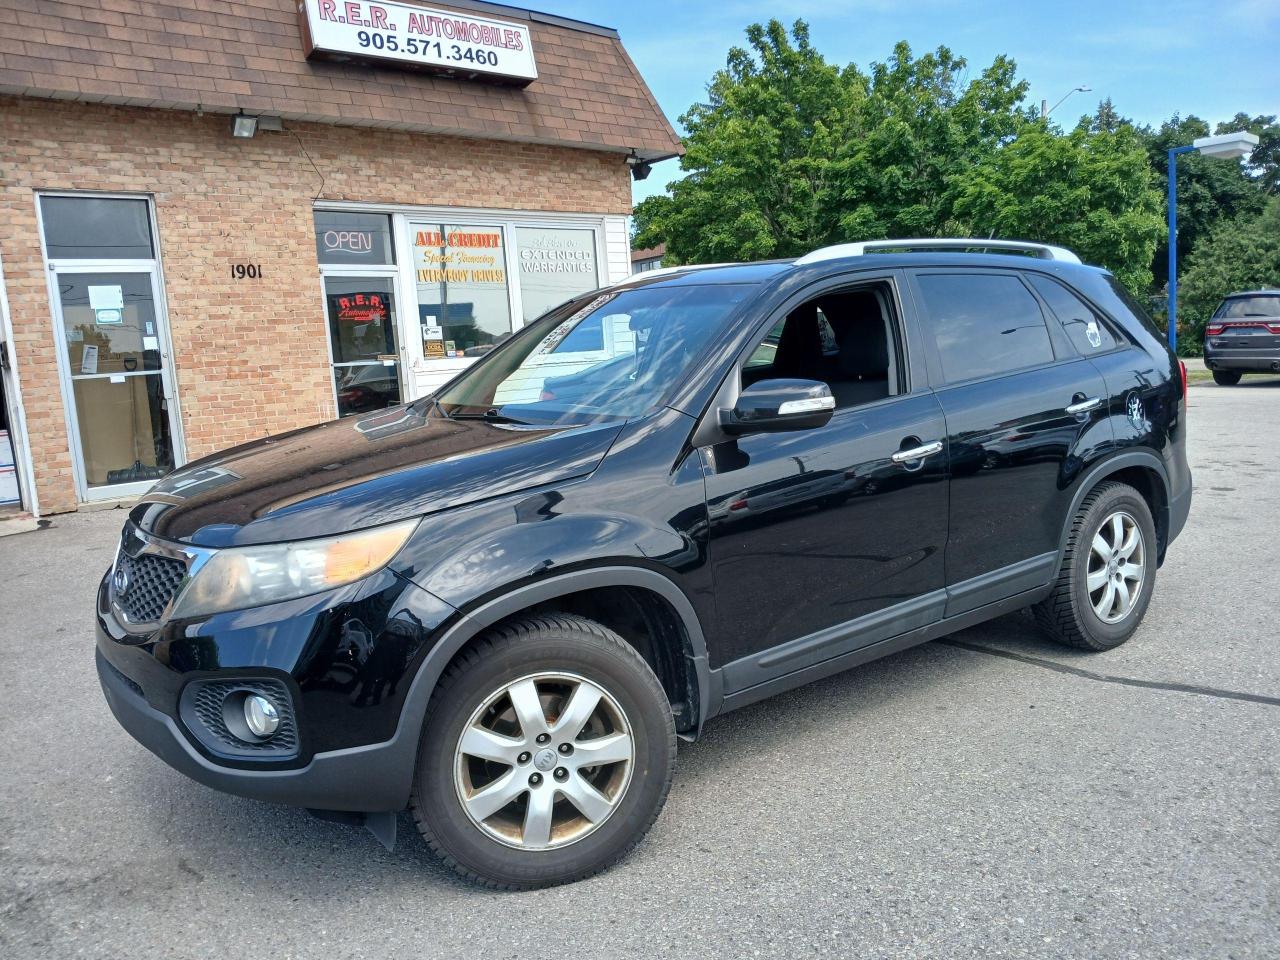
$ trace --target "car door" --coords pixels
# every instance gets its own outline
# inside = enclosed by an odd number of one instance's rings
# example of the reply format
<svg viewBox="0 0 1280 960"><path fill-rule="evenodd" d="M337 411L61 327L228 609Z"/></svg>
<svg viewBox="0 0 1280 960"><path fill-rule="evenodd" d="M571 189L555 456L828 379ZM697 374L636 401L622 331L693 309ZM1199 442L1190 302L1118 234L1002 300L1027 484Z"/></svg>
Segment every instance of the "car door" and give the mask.
<svg viewBox="0 0 1280 960"><path fill-rule="evenodd" d="M882 387L875 368L866 375L841 374L853 368L825 329L807 359L797 363L793 330L765 325L754 349L731 376L764 379L782 376L829 380L839 406L826 426L797 432L747 435L701 448L710 521L708 548L715 584L717 617L715 650L723 651L725 692L742 689L933 621L941 615L947 508L946 463L942 443L944 425L940 405L926 385L922 361L914 378L903 358L921 351L905 340L895 277L881 277L858 287L875 293L881 304L884 345L871 346L893 368ZM921 449L926 453L904 461L901 452ZM848 331L848 345L860 340Z"/></svg>
<svg viewBox="0 0 1280 960"><path fill-rule="evenodd" d="M910 272L912 288L921 315L932 380L945 418L951 476L949 533L946 551L947 617L1044 585L1051 579L1076 480L1094 450L1110 444L1105 385L1096 367L1074 351L1058 323L1048 323L1040 302L1016 270L921 268Z"/></svg>

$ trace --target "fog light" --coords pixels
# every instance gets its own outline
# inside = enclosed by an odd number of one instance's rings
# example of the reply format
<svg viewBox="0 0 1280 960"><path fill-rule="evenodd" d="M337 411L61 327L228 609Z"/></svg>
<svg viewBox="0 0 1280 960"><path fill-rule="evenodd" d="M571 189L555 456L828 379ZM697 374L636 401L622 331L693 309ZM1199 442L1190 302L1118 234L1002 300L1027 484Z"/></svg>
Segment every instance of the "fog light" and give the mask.
<svg viewBox="0 0 1280 960"><path fill-rule="evenodd" d="M252 734L263 739L269 738L277 729L280 723L278 711L270 700L260 695L250 694L244 701L244 713L246 725Z"/></svg>

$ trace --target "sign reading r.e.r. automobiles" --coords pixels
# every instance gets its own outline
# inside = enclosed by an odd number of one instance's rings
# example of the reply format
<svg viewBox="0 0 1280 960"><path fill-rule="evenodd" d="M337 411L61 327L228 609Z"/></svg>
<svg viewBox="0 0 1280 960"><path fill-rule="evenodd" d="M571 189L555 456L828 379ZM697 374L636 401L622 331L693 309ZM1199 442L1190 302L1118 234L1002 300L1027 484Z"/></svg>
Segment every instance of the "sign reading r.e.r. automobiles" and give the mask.
<svg viewBox="0 0 1280 960"><path fill-rule="evenodd" d="M482 78L524 86L538 77L528 26L409 4L362 0L298 0L308 57L392 62L438 74L464 78Z"/></svg>

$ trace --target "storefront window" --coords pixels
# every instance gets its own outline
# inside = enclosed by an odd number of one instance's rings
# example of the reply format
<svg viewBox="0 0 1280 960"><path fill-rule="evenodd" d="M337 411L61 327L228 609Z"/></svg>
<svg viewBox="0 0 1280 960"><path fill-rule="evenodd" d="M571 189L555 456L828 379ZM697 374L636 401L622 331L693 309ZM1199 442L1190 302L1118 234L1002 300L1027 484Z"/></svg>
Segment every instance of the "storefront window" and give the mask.
<svg viewBox="0 0 1280 960"><path fill-rule="evenodd" d="M49 259L114 260L133 259L153 259L148 206L147 200L84 196L47 196L40 199L46 251Z"/></svg>
<svg viewBox="0 0 1280 960"><path fill-rule="evenodd" d="M314 215L318 261L322 264L365 265L386 265L395 263L390 215L328 211L316 211Z"/></svg>
<svg viewBox="0 0 1280 960"><path fill-rule="evenodd" d="M538 227L520 227L516 230L519 253L519 278L523 315L526 324L565 301L599 286L594 230Z"/></svg>
<svg viewBox="0 0 1280 960"><path fill-rule="evenodd" d="M410 223L420 327L424 357L427 361L482 355L512 331L505 239L502 227L415 221Z"/></svg>

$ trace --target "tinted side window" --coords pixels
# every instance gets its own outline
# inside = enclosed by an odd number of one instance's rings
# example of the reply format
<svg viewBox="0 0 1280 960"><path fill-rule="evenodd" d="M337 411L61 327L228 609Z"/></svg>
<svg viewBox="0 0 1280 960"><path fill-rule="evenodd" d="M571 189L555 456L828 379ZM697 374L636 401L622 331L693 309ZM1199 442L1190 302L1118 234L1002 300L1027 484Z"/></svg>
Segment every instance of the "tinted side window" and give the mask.
<svg viewBox="0 0 1280 960"><path fill-rule="evenodd" d="M1095 312L1084 303L1073 293L1056 281L1043 276L1029 275L1028 280L1046 302L1061 323L1072 343L1080 354L1085 356L1102 353L1113 349L1116 345L1116 340Z"/></svg>
<svg viewBox="0 0 1280 960"><path fill-rule="evenodd" d="M926 326L937 348L946 382L954 382L1004 373L1052 362L1054 355L1042 312L1037 302L1020 280L1013 276L989 274L932 274L918 276L918 285L925 302Z"/></svg>

